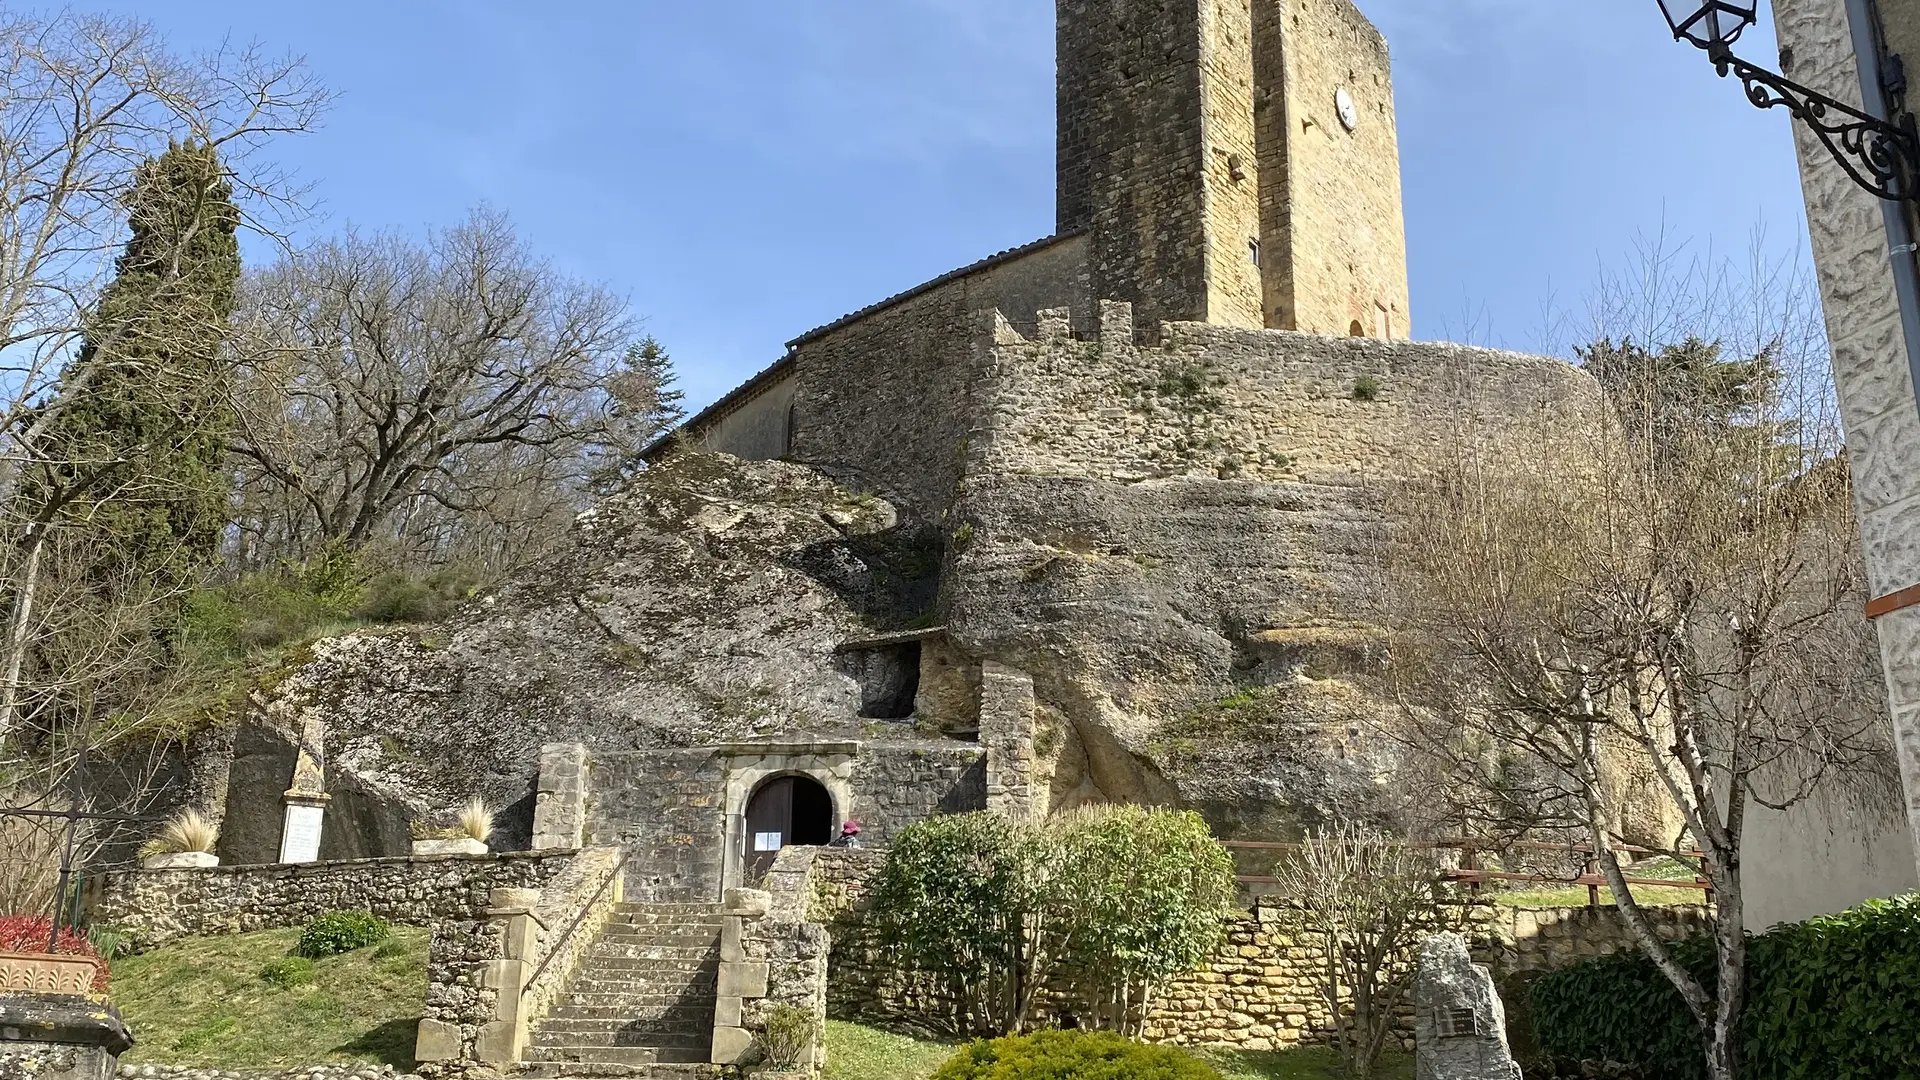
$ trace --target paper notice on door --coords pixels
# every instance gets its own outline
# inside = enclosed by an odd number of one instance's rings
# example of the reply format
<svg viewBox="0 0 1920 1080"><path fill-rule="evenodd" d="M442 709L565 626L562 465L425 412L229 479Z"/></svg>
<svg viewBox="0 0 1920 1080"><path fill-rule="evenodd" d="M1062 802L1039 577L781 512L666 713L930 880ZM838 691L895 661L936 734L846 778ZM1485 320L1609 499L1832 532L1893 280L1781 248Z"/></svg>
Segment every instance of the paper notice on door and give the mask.
<svg viewBox="0 0 1920 1080"><path fill-rule="evenodd" d="M758 852L771 852L781 850L783 833L779 832L759 832L754 834L754 844L753 851Z"/></svg>

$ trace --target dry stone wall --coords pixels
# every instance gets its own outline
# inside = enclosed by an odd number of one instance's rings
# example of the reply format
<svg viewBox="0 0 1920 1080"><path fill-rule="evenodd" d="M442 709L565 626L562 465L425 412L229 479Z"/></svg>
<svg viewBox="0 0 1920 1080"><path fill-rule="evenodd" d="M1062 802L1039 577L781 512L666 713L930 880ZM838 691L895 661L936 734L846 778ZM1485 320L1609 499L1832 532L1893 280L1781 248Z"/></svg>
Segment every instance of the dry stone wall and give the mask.
<svg viewBox="0 0 1920 1080"><path fill-rule="evenodd" d="M445 921L483 917L491 890L502 888L539 888L568 870L576 855L572 852L531 852L470 856L429 856L322 863L121 872L110 877L90 915L92 923L122 929L137 948L151 948L180 937L233 934L302 925L316 916L334 910L365 910L397 924L434 927Z"/></svg>
<svg viewBox="0 0 1920 1080"><path fill-rule="evenodd" d="M1299 911L1283 902L1264 901L1230 919L1225 943L1205 969L1173 981L1145 1030L1148 1040L1175 1044L1230 1046L1248 1050L1268 1050L1327 1040L1332 1023L1320 989L1319 937L1302 929ZM941 1003L891 964L866 927L865 911L885 858L885 852L828 850L816 854L808 867L809 919L825 924L833 941L828 960L827 1009L837 1017L894 1023L943 1014ZM1636 947L1630 932L1612 908L1524 909L1477 901L1459 906L1457 924L1472 942L1476 961L1488 965L1502 985L1514 1023L1525 1025L1524 989L1531 976L1596 956ZM1705 907L1647 908L1656 930L1668 941L1703 933L1711 926ZM1413 1015L1411 999L1403 1007L1398 1036L1411 1048Z"/></svg>

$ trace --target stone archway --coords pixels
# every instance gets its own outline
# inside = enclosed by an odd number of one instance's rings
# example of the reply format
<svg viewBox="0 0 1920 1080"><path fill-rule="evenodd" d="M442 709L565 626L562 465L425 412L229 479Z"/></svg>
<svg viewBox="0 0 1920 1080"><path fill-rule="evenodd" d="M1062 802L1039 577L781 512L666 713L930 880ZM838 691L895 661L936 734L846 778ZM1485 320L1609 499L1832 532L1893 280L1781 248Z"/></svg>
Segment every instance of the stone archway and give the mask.
<svg viewBox="0 0 1920 1080"><path fill-rule="evenodd" d="M806 781L825 793L827 805L827 840L845 819L856 815L851 780L859 749L857 742L771 742L737 744L718 748L727 761L724 799L726 853L722 867L721 894L748 881L750 856L766 853L753 851L756 839L749 830L750 803L764 790L771 790L771 783L787 777ZM818 824L817 804L810 804L809 828ZM818 797L812 788L804 788L809 799Z"/></svg>
<svg viewBox="0 0 1920 1080"><path fill-rule="evenodd" d="M788 774L767 780L758 787L748 801L745 813L746 869L750 878L764 875L781 849L792 846L825 846L834 836L835 816L832 796L823 784L804 774Z"/></svg>

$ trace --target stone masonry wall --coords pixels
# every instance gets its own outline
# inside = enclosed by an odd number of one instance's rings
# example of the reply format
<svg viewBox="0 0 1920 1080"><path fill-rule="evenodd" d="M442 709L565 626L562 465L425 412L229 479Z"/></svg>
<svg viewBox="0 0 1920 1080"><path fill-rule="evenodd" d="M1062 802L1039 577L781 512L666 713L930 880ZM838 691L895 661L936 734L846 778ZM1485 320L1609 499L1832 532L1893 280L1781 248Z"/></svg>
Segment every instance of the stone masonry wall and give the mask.
<svg viewBox="0 0 1920 1080"><path fill-rule="evenodd" d="M233 934L301 925L319 915L333 910L361 910L402 925L433 926L445 920L483 918L491 889L540 887L565 871L574 861L574 852L532 852L469 856L437 856L322 863L122 872L110 878L90 916L93 923L123 929L138 949L151 948L180 937Z"/></svg>
<svg viewBox="0 0 1920 1080"><path fill-rule="evenodd" d="M1254 0L1255 63L1262 79L1264 109L1260 110L1263 236L1270 252L1266 272L1267 326L1346 337L1356 322L1364 336L1401 339L1409 335L1410 315L1400 169L1390 58L1385 40L1350 0ZM1349 132L1336 113L1336 95L1345 89L1357 111L1357 125Z"/></svg>
<svg viewBox="0 0 1920 1080"><path fill-rule="evenodd" d="M715 902L718 898L724 860L724 808L725 760L709 748L595 754L590 757L586 835L589 844L622 846L629 851L625 885L627 898L637 902Z"/></svg>
<svg viewBox="0 0 1920 1080"><path fill-rule="evenodd" d="M898 300L889 300L794 341L791 359L795 382L790 456L833 475L854 477L856 486L870 486L921 521L935 521L951 500L958 479L972 396L970 358L977 311L993 308L1024 314L1054 305L1086 303L1086 240L1080 237L1062 237L969 269Z"/></svg>
<svg viewBox="0 0 1920 1080"><path fill-rule="evenodd" d="M1226 1045L1251 1050L1266 1050L1326 1040L1332 1025L1318 986L1317 940L1299 928L1298 913L1283 903L1264 903L1231 919L1226 942L1205 969L1173 981L1146 1030L1149 1040L1186 1045ZM865 928L864 914L873 885L886 860L884 851L821 851L811 863L809 919L826 924L833 941L828 960L828 1009L835 1018L901 1021L938 1012L939 1004L915 997L916 988L889 964ZM1516 1022L1526 1024L1523 988L1534 974L1635 946L1629 932L1611 908L1528 909L1503 907L1482 900L1461 908L1461 923L1475 947L1475 961L1488 964L1502 984ZM1651 907L1648 914L1663 937L1671 941L1706 931L1709 925L1706 908ZM1402 1039L1411 1039L1411 1005L1408 1001Z"/></svg>
<svg viewBox="0 0 1920 1080"><path fill-rule="evenodd" d="M1205 319L1208 293L1205 224L1204 171L1208 164L1203 126L1202 57L1209 45L1203 42L1198 3L1187 0L1062 0L1057 4L1058 108L1058 229L1091 229L1090 267L1093 296L1134 299L1142 327L1151 330L1164 320Z"/></svg>

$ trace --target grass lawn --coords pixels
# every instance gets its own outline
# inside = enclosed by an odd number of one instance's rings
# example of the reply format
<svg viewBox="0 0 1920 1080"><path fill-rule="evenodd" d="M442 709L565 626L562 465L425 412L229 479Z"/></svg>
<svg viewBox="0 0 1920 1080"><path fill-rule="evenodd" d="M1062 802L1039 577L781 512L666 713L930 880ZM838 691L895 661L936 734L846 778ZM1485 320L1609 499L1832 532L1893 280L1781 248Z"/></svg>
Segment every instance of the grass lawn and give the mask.
<svg viewBox="0 0 1920 1080"><path fill-rule="evenodd" d="M111 995L139 1042L120 1060L128 1064L157 1063L220 1068L263 1068L337 1062L382 1063L410 1070L416 1027L425 996L426 930L396 927L389 945L316 961L312 984L284 990L259 977L264 964L290 954L301 933L298 928L229 936L187 939L112 963Z"/></svg>
<svg viewBox="0 0 1920 1080"><path fill-rule="evenodd" d="M828 1067L825 1080L926 1080L954 1051L953 1044L892 1034L852 1023L829 1021L827 1028ZM1218 1070L1226 1080L1338 1080L1342 1076L1332 1052L1321 1046L1269 1053L1206 1051L1199 1055ZM1375 1075L1381 1080L1409 1080L1414 1075L1412 1058L1395 1056Z"/></svg>

